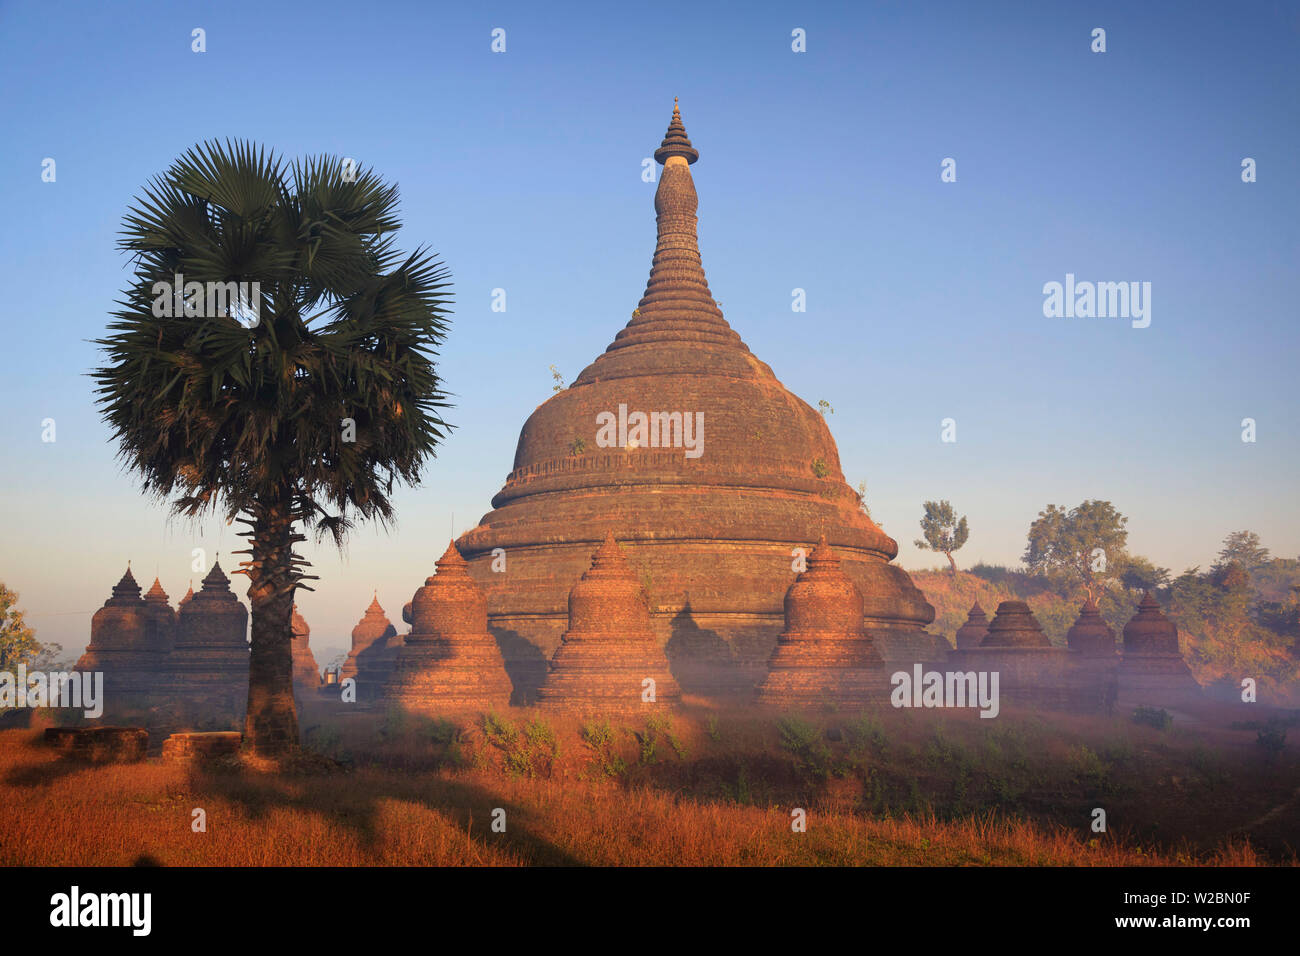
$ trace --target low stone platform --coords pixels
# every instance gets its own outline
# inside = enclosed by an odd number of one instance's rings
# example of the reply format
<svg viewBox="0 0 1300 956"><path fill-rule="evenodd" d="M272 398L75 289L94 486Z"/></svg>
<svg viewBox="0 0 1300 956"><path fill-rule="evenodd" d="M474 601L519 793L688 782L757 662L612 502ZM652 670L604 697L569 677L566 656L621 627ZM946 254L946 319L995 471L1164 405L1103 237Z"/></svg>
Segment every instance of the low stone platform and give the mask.
<svg viewBox="0 0 1300 956"><path fill-rule="evenodd" d="M203 760L238 755L242 744L242 733L234 731L227 732L197 732L171 734L163 744L162 755L165 759L178 760Z"/></svg>
<svg viewBox="0 0 1300 956"><path fill-rule="evenodd" d="M71 758L96 763L122 763L137 762L144 759L147 751L149 735L147 729L136 727L49 727L44 732L44 743Z"/></svg>

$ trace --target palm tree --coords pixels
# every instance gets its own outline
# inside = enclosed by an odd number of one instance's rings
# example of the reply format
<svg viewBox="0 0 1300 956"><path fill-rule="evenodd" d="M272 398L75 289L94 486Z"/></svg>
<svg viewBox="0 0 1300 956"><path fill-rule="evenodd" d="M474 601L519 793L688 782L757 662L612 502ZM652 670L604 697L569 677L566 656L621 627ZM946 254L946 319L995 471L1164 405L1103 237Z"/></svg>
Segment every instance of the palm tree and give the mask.
<svg viewBox="0 0 1300 956"><path fill-rule="evenodd" d="M142 479L144 494L171 501L175 515L195 516L211 509L243 524L250 544L240 570L249 579L252 631L245 737L258 754L279 754L298 746L298 730L292 690L291 617L296 588L308 589L305 562L293 549L308 528L339 546L357 518L391 523L393 482L418 485L423 464L450 428L439 414L447 405L433 359L448 327L448 271L424 248L405 257L394 248L398 189L348 162L325 156L287 164L253 143L208 143L194 147L148 185L124 218L120 247L133 255L134 276L100 345L108 361L93 372L101 412L118 444L119 458Z"/></svg>

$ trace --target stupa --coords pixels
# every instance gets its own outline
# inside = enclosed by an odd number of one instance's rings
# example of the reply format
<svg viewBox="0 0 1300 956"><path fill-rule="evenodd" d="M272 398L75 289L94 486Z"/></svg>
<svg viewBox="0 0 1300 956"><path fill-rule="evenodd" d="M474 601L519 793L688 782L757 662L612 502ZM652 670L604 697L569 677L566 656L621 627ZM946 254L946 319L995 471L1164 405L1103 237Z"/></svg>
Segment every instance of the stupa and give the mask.
<svg viewBox="0 0 1300 956"><path fill-rule="evenodd" d="M1080 609L1079 616L1066 635L1071 663L1067 677L1070 705L1077 710L1111 712L1117 701L1117 671L1119 659L1116 649L1114 632L1102 617L1096 602L1090 595Z"/></svg>
<svg viewBox="0 0 1300 956"><path fill-rule="evenodd" d="M451 542L436 564L436 571L414 595L410 612L412 628L397 651L384 695L388 702L416 712L443 713L506 707L513 692L499 648L488 630L486 601L481 589L468 574L467 564Z"/></svg>
<svg viewBox="0 0 1300 956"><path fill-rule="evenodd" d="M355 680L356 702L363 706L372 706L380 700L383 688L390 675L394 656L401 643L396 630L378 601L376 592L371 604L351 633L352 643L351 649L339 673L339 682L349 679Z"/></svg>
<svg viewBox="0 0 1300 956"><path fill-rule="evenodd" d="M650 713L675 704L680 698L680 689L670 673L669 662L650 625L650 617L643 590L611 532L607 533L589 568L573 586L569 596L569 624L552 659L546 678L536 694L540 706L579 712L614 713Z"/></svg>
<svg viewBox="0 0 1300 956"><path fill-rule="evenodd" d="M1202 688L1195 679L1182 656L1176 624L1164 617L1158 602L1148 590L1144 594L1136 613L1123 630L1123 651L1118 672L1119 702L1121 706L1171 706L1194 705L1203 699Z"/></svg>
<svg viewBox="0 0 1300 956"><path fill-rule="evenodd" d="M863 595L842 570L838 559L823 535L807 561L807 568L788 589L784 600L785 624L769 663L769 674L758 687L757 698L760 703L808 708L824 705L864 706L884 702L889 691L883 663L863 625Z"/></svg>
<svg viewBox="0 0 1300 956"><path fill-rule="evenodd" d="M783 596L794 578L792 552L825 535L864 598L863 622L885 661L941 661L949 645L924 631L935 611L901 568L892 564L898 545L866 515L842 474L836 445L821 414L788 391L725 320L705 277L697 241L697 197L690 167L698 158L675 105L667 133L655 155L662 168L655 196L657 241L647 286L629 322L595 361L532 413L521 429L512 470L480 523L456 542L487 597L489 619L517 688L536 688L564 629L567 583L580 576L608 527L624 545L630 567L650 595L652 621L683 687L692 692L750 694L761 678L783 624Z"/></svg>
<svg viewBox="0 0 1300 956"><path fill-rule="evenodd" d="M162 679L175 628L174 615L157 580L148 600L141 598L141 589L128 566L106 602L92 617L90 642L76 664L76 671L103 672L105 705L116 711L147 703L144 699Z"/></svg>
<svg viewBox="0 0 1300 956"><path fill-rule="evenodd" d="M299 703L314 700L318 694L321 683L318 665L310 648L310 628L294 603L291 621L292 632L291 645L294 691Z"/></svg>
<svg viewBox="0 0 1300 956"><path fill-rule="evenodd" d="M966 621L955 633L956 648L962 650L979 646L988 632L989 622L986 614L976 600L970 610Z"/></svg>
<svg viewBox="0 0 1300 956"><path fill-rule="evenodd" d="M160 580L156 577L150 589L145 595L145 614L148 621L147 640L149 647L162 655L170 654L176 640L177 612L170 606L169 597L161 585Z"/></svg>
<svg viewBox="0 0 1300 956"><path fill-rule="evenodd" d="M217 560L204 578L200 590L183 603L179 611L175 646L167 661L167 696L185 710L203 715L242 716L247 702L249 665L248 612L230 588L228 579Z"/></svg>
<svg viewBox="0 0 1300 956"><path fill-rule="evenodd" d="M949 656L948 666L953 670L998 673L999 695L1004 702L1030 707L1070 708L1071 704L1068 673L1071 662L1066 648L1053 646L1027 604L1015 599L1000 603L983 639L977 647L953 650Z"/></svg>

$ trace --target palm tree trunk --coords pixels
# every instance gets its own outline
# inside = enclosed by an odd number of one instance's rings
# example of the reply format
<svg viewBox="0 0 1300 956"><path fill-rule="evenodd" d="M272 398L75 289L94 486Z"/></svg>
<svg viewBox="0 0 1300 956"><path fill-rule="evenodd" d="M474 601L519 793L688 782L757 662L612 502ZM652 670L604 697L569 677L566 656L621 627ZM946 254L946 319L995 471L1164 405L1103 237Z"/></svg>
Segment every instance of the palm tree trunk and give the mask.
<svg viewBox="0 0 1300 956"><path fill-rule="evenodd" d="M246 564L250 583L248 592L252 613L252 630L248 701L245 725L245 740L259 756L283 755L299 746L299 731L292 683L292 613L297 576L293 564L293 519L289 505L277 503L257 511L250 536L252 560Z"/></svg>

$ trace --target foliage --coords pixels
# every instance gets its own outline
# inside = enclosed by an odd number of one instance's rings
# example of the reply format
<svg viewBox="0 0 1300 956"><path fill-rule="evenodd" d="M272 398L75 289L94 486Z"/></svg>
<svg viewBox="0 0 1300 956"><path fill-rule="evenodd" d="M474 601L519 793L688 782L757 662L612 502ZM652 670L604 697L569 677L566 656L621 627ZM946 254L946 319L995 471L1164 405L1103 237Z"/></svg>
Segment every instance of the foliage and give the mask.
<svg viewBox="0 0 1300 956"><path fill-rule="evenodd" d="M969 536L969 530L966 517L957 518L956 513L948 500L924 502L924 514L920 522L923 538L915 541L916 547L944 554L950 562L951 570L955 576L957 568L952 555L965 544Z"/></svg>
<svg viewBox="0 0 1300 956"><path fill-rule="evenodd" d="M23 612L17 605L19 595L0 582L0 671L15 672L19 664L33 665L45 648L36 638L34 630L26 623Z"/></svg>
<svg viewBox="0 0 1300 956"><path fill-rule="evenodd" d="M862 479L859 483L855 491L856 501L861 511L869 518L871 518L871 512L869 507L866 502L866 494L867 488L866 481Z"/></svg>
<svg viewBox="0 0 1300 956"><path fill-rule="evenodd" d="M789 716L778 719L777 726L781 749L792 755L799 771L815 780L826 780L833 768L833 760L831 752L818 728L798 716Z"/></svg>
<svg viewBox="0 0 1300 956"><path fill-rule="evenodd" d="M621 755L616 752L616 736L613 729L607 720L585 723L580 730L580 736L584 744L593 751L593 763L599 770L602 776L613 778L623 775L627 769L627 764Z"/></svg>
<svg viewBox="0 0 1300 956"><path fill-rule="evenodd" d="M550 777L560 753L559 743L552 727L543 718L533 718L519 728L511 721L498 715L493 711L483 716L482 729L489 744L502 752L506 769L511 775L532 778L538 776Z"/></svg>
<svg viewBox="0 0 1300 956"><path fill-rule="evenodd" d="M1050 503L1031 525L1023 561L1031 573L1044 574L1065 597L1081 587L1091 596L1114 581L1126 565L1127 520L1109 501L1087 500L1070 511Z"/></svg>
<svg viewBox="0 0 1300 956"><path fill-rule="evenodd" d="M310 576L293 548L300 523L340 545L357 519L391 523L395 482L414 485L449 428L439 415L448 404L433 362L447 329L449 275L439 262L423 248L407 255L396 249L398 188L346 160L323 156L288 163L252 143L211 142L193 147L148 185L125 216L119 247L132 256L133 272L105 338L95 341L105 354L104 365L93 372L98 403L125 465L140 476L145 494L171 501L174 513L193 516L212 509L249 526L251 549L239 572L248 575L253 627L247 731L257 747L279 748L297 737L288 671L281 663L289 650L292 595ZM183 274L184 289L171 288Z"/></svg>
<svg viewBox="0 0 1300 956"><path fill-rule="evenodd" d="M811 469L816 478L825 478L829 473L830 469L824 459L817 457L811 463Z"/></svg>
<svg viewBox="0 0 1300 956"><path fill-rule="evenodd" d="M1218 556L1218 564L1238 563L1248 572L1252 572L1268 563L1272 559L1269 550L1261 546L1259 534L1251 531L1237 531L1226 536Z"/></svg>
<svg viewBox="0 0 1300 956"><path fill-rule="evenodd" d="M1276 758L1284 749L1287 732L1285 725L1281 721L1271 720L1267 726L1258 730L1256 742L1266 753L1270 758Z"/></svg>
<svg viewBox="0 0 1300 956"><path fill-rule="evenodd" d="M1132 717L1133 722L1143 725L1153 727L1159 730L1165 730L1172 726L1172 717L1166 709L1146 706L1139 706L1134 711Z"/></svg>
<svg viewBox="0 0 1300 956"><path fill-rule="evenodd" d="M554 383L552 387L553 392L557 393L564 390L565 386L564 380L562 375L554 364L549 366Z"/></svg>

